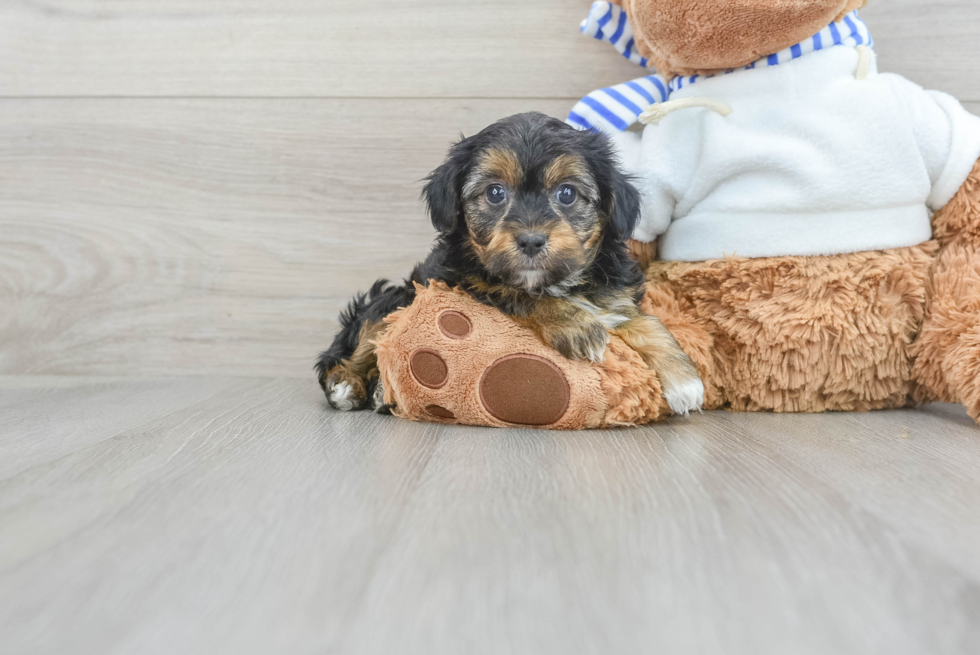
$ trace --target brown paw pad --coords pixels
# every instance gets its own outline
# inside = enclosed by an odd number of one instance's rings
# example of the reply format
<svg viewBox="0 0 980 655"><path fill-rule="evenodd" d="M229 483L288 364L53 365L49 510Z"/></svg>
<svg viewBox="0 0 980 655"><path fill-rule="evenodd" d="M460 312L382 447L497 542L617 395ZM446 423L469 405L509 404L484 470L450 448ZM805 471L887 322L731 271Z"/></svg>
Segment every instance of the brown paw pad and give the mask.
<svg viewBox="0 0 980 655"><path fill-rule="evenodd" d="M438 389L445 385L448 380L448 367L442 357L433 350L421 349L414 352L410 361L410 367L412 374L419 383L426 387L433 389Z"/></svg>
<svg viewBox="0 0 980 655"><path fill-rule="evenodd" d="M508 423L532 426L544 426L559 422L569 407L570 387L562 371L550 361L533 355L517 354L500 358L485 370L480 382L480 396L482 404L493 417Z"/></svg>
<svg viewBox="0 0 980 655"><path fill-rule="evenodd" d="M425 407L425 411L432 416L441 419L447 419L452 420L456 418L455 414L451 411L441 406L433 404L431 404Z"/></svg>
<svg viewBox="0 0 980 655"><path fill-rule="evenodd" d="M457 311L449 310L442 313L436 321L441 332L446 336L453 339L465 339L472 332L472 323L465 315Z"/></svg>

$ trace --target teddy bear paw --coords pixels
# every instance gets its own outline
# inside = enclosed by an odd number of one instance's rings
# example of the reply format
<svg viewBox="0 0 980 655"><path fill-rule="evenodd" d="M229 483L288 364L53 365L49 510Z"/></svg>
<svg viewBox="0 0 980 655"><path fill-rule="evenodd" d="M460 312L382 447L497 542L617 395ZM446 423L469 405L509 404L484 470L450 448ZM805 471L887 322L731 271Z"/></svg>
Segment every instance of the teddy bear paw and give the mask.
<svg viewBox="0 0 980 655"><path fill-rule="evenodd" d="M456 422L463 415L471 414L473 409L484 412L501 422L518 425L543 426L554 424L564 416L569 404L569 384L563 372L552 362L542 357L525 353L514 353L498 357L483 365L488 353L481 351L477 342L473 339L472 321L460 312L451 310L440 313L435 322L446 342L441 353L432 348L418 348L411 354L409 369L414 382L425 390L438 391L443 404L429 403L424 406L426 417L445 422ZM474 362L482 370L476 377L476 394L469 393L474 381L468 374ZM466 407L468 401L478 401L479 407ZM463 363L468 365L454 375Z"/></svg>
<svg viewBox="0 0 980 655"><path fill-rule="evenodd" d="M520 325L496 309L481 304L464 293L434 283L428 287L418 287L416 302L388 318L389 328L378 344L378 362L388 401L397 404L392 413L401 417L434 422L505 427L526 426L553 429L578 429L645 422L659 417L663 400L655 374L648 369L640 356L617 337L608 343L603 364L565 357L529 328ZM604 331L601 340L604 346L609 337Z"/></svg>

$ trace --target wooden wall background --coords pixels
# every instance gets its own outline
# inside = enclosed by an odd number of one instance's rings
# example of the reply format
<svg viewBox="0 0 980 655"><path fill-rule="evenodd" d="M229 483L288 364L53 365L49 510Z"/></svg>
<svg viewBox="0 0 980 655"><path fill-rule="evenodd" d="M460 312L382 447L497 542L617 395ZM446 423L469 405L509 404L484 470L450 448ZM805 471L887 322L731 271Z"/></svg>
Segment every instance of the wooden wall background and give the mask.
<svg viewBox="0 0 980 655"><path fill-rule="evenodd" d="M0 374L200 374L308 376L314 355L327 344L344 301L379 276L401 277L428 248L432 233L417 201L419 179L435 166L458 131L469 133L504 115L534 109L562 117L575 100L594 88L635 77L638 70L606 46L577 34L590 0L0 0ZM873 0L863 14L875 34L881 70L898 72L925 86L952 92L980 113L980 4L973 0Z"/></svg>

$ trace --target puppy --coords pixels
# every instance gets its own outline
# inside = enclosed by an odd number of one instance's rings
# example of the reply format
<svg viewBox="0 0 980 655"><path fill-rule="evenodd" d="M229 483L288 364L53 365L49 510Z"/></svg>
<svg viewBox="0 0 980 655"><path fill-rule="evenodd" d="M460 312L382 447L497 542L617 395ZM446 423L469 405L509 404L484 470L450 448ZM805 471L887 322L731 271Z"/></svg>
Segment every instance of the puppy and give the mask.
<svg viewBox="0 0 980 655"><path fill-rule="evenodd" d="M380 279L367 293L355 297L340 318L342 328L329 349L321 354L315 368L330 405L340 410L373 409L385 412L374 345L385 329L384 316L414 301L414 283L424 285L433 279L462 289L481 302L505 312L568 358L601 361L611 333L620 336L658 373L668 405L679 415L701 407L704 389L694 364L659 320L640 311L638 305L644 294L644 277L637 263L628 254L627 244L640 214L640 196L618 166L605 135L575 130L557 119L529 112L504 119L453 145L445 162L427 178L422 195L439 236L431 253L404 284L394 285Z"/></svg>

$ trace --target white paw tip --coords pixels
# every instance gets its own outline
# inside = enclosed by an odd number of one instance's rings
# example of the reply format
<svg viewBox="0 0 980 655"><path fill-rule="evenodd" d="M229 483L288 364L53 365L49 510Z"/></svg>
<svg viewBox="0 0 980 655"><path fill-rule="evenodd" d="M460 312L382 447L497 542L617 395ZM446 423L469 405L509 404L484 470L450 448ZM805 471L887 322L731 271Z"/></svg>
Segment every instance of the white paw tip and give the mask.
<svg viewBox="0 0 980 655"><path fill-rule="evenodd" d="M385 406L384 399L384 387L380 379L376 384L372 399L373 409L376 410Z"/></svg>
<svg viewBox="0 0 980 655"><path fill-rule="evenodd" d="M594 363L602 363L605 357L605 353L610 339L608 333L605 333L601 344L596 344L590 348L587 354L590 361Z"/></svg>
<svg viewBox="0 0 980 655"><path fill-rule="evenodd" d="M329 398L332 405L336 408L343 411L350 411L354 408L354 403L351 397L353 390L352 386L346 382L338 382L330 391Z"/></svg>
<svg viewBox="0 0 980 655"><path fill-rule="evenodd" d="M672 411L676 414L686 416L693 410L700 410L704 400L704 387L701 379L692 379L672 386L664 391L664 396Z"/></svg>

